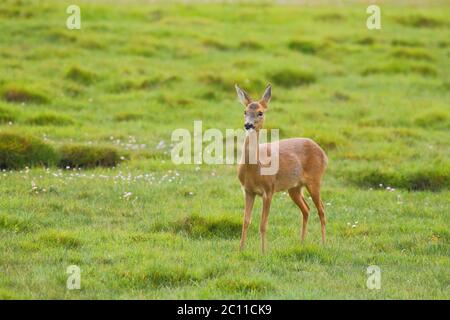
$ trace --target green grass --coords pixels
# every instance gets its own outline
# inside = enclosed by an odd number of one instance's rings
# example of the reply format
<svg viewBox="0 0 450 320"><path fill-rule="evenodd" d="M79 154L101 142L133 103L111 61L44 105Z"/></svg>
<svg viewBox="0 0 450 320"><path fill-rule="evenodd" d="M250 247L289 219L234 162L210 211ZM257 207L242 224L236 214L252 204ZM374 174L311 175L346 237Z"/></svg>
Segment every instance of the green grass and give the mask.
<svg viewBox="0 0 450 320"><path fill-rule="evenodd" d="M0 123L12 123L16 118L16 117L13 110L10 108L8 108L0 106Z"/></svg>
<svg viewBox="0 0 450 320"><path fill-rule="evenodd" d="M73 124L73 120L67 116L63 115L55 114L57 113L43 112L45 113L40 113L27 119L27 123L32 125L45 126L63 126Z"/></svg>
<svg viewBox="0 0 450 320"><path fill-rule="evenodd" d="M327 6L232 4L180 5L94 1L78 1L82 14L82 30L64 29L66 5L73 4L65 1L5 1L0 8L0 70L0 298L78 299L246 298L303 299L353 298L382 299L450 299L450 217L449 80L449 4L408 6L390 1L382 4L382 31L366 30L366 4ZM238 83L257 99L269 81L273 87L273 97L266 118L266 128L279 128L281 138L305 136L316 140L329 155L329 165L322 188L327 217L328 244L320 246L320 222L313 209L305 244L299 243L300 213L285 192L275 195L269 220L267 255L260 254L258 229L262 203L256 201L246 251L238 252L244 198L233 166L173 165L170 158L171 132L178 127L193 130L193 120L203 120L203 128L241 128L243 124L242 108L237 100L233 84ZM366 268L377 264L382 270L382 290L373 291L366 289ZM81 290L66 290L66 267L77 264L81 269Z"/></svg>
<svg viewBox="0 0 450 320"><path fill-rule="evenodd" d="M32 89L19 86L12 85L8 86L4 86L2 90L2 97L4 101L14 103L19 103L26 104L24 103L44 104L49 102L49 98L41 92L41 89Z"/></svg>
<svg viewBox="0 0 450 320"><path fill-rule="evenodd" d="M72 67L67 71L66 76L66 78L83 84L88 85L95 81L97 77L96 74L90 71L74 66L76 67Z"/></svg>
<svg viewBox="0 0 450 320"><path fill-rule="evenodd" d="M46 166L55 165L58 161L58 155L50 145L34 137L16 134L12 132L6 132L0 131L0 169L21 169L28 166L37 166L41 165Z"/></svg>
<svg viewBox="0 0 450 320"><path fill-rule="evenodd" d="M114 167L120 162L121 158L119 152L115 147L103 146L95 146L73 145L64 145L60 150L61 157L59 163L60 166L64 168L91 168L100 166L107 167Z"/></svg>

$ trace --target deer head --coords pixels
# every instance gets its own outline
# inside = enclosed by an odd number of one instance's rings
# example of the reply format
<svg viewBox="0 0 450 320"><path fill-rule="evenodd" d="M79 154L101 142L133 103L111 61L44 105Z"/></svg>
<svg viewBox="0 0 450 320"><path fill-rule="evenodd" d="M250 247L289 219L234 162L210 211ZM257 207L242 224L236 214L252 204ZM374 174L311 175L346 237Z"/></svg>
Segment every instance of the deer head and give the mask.
<svg viewBox="0 0 450 320"><path fill-rule="evenodd" d="M235 85L238 97L245 108L244 113L244 127L248 132L253 130L258 131L262 128L264 121L264 115L268 107L269 102L271 98L271 86L272 85L268 84L262 97L259 101L253 101L249 95L237 85Z"/></svg>

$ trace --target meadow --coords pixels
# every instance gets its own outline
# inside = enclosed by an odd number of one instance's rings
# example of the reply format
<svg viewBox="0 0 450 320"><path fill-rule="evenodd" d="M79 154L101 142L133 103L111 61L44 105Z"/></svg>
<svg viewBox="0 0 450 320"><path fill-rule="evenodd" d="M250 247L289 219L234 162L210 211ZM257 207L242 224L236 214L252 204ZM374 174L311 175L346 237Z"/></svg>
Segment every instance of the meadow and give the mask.
<svg viewBox="0 0 450 320"><path fill-rule="evenodd" d="M255 299L450 299L450 16L450 2L434 1L413 5L398 1L381 2L382 30L367 30L367 3L300 5L278 5L274 3L212 4L167 4L138 1L76 1L81 9L81 30L66 29L67 7L72 1L5 0L0 5L0 299L215 299L222 298ZM269 219L267 254L260 253L258 228L262 201L256 200L246 251L238 252L244 201L234 165L173 165L170 155L172 130L179 128L193 129L194 120L203 120L203 128L235 129L243 126L243 107L239 104L234 88L235 82L254 96L261 95L267 82L273 83L273 97L266 118L266 128L280 128L280 138L309 137L318 142L330 157L323 187L323 200L326 207L328 244L320 244L320 224L315 209L311 212L307 240L302 244L299 239L301 214L285 192L275 195ZM81 290L68 290L66 268L72 264L81 268ZM381 290L368 290L366 268L374 264L381 268Z"/></svg>

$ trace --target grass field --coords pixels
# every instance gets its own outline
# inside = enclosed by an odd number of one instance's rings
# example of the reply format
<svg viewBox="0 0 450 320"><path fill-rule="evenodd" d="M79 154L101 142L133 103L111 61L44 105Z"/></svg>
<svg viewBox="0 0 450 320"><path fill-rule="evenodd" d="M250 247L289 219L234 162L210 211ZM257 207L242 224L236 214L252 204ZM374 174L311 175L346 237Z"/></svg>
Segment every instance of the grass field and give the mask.
<svg viewBox="0 0 450 320"><path fill-rule="evenodd" d="M304 6L300 5L248 4L171 5L117 2L75 1L81 6L81 30L66 29L66 7L74 1L5 1L0 6L0 298L83 299L245 298L304 299L354 298L359 299L450 299L450 16L450 3L444 1L421 5L381 4L382 30L366 29L366 4ZM203 120L203 128L241 128L243 124L242 106L238 103L233 84L238 83L252 95L261 94L268 81L273 84L273 98L266 119L266 128L280 128L280 138L311 137L328 153L329 163L323 186L323 200L326 205L328 245L321 246L318 214L312 211L306 243L299 243L300 212L286 194L275 195L269 220L267 255L259 253L260 199L256 202L246 252L238 252L244 198L233 165L173 165L170 156L171 132L178 127L193 130L193 120ZM81 290L66 289L66 269L70 264L81 267ZM381 290L368 290L366 269L370 264L381 267Z"/></svg>

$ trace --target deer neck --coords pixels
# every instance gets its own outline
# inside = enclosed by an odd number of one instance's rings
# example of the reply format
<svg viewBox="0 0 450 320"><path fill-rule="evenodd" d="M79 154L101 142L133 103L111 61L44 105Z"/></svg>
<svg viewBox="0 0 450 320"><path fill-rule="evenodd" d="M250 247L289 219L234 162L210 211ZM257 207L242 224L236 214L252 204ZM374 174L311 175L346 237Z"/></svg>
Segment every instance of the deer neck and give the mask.
<svg viewBox="0 0 450 320"><path fill-rule="evenodd" d="M251 171L259 174L260 170L259 155L259 130L255 130L247 133L244 142L243 153L242 155L243 159L242 163L247 171Z"/></svg>

